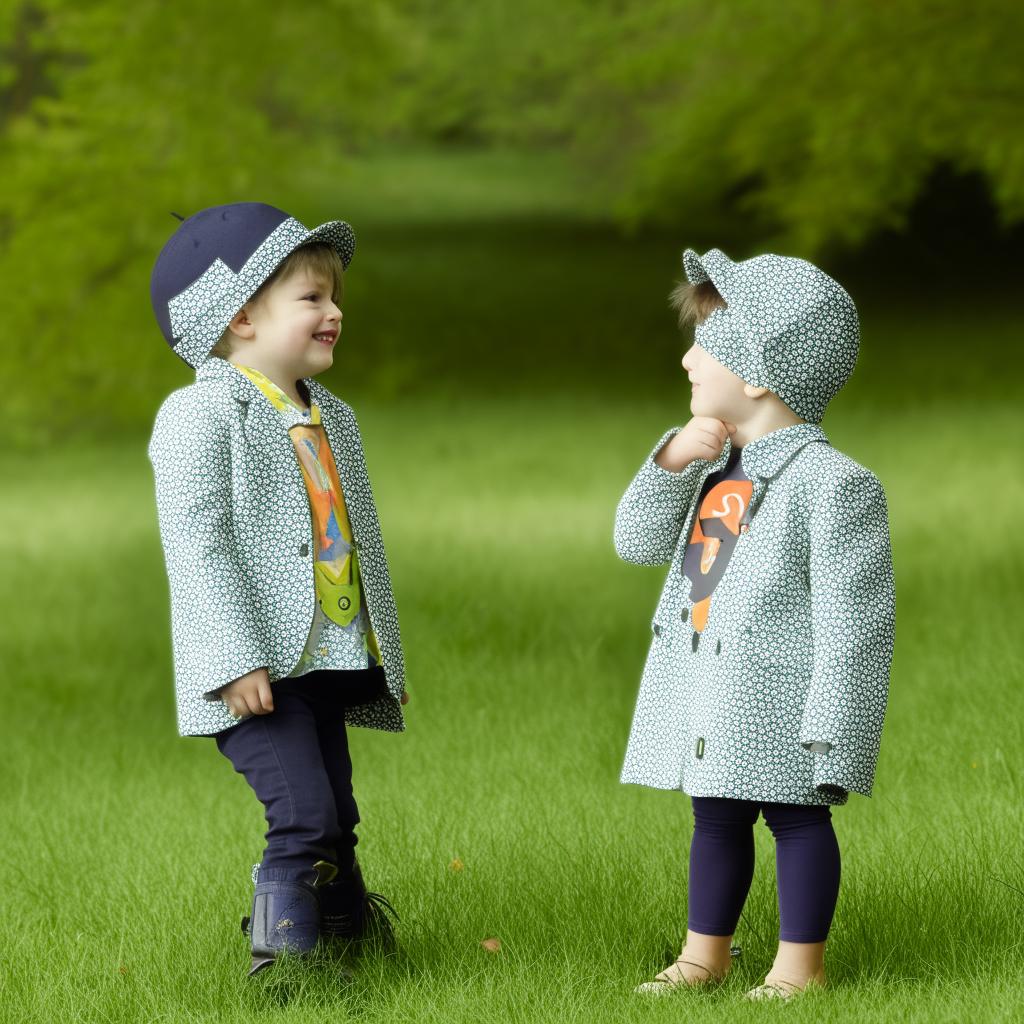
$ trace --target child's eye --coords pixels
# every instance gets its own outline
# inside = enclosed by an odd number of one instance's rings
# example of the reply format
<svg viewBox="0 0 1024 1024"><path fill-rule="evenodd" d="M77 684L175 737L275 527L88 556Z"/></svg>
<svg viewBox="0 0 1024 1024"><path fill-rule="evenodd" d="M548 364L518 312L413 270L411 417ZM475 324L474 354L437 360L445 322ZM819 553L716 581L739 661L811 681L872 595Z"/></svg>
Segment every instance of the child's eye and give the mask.
<svg viewBox="0 0 1024 1024"><path fill-rule="evenodd" d="M318 297L316 293L310 293L312 294L306 296L305 298L310 299L314 299Z"/></svg>

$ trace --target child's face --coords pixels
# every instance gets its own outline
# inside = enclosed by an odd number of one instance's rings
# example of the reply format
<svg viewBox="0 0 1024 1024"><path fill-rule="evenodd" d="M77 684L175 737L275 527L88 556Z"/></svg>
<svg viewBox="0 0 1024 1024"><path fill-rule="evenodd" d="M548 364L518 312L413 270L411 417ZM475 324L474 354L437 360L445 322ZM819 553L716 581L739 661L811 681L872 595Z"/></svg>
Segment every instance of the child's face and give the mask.
<svg viewBox="0 0 1024 1024"><path fill-rule="evenodd" d="M334 348L340 336L342 313L331 297L331 282L313 277L304 269L285 279L275 281L255 304L249 303L232 321L231 326L238 339L233 346L232 358L272 367L296 379L320 373L332 365ZM331 335L325 341L316 336L325 333Z"/></svg>
<svg viewBox="0 0 1024 1024"><path fill-rule="evenodd" d="M751 387L697 344L693 343L682 358L682 366L690 379L692 389L690 409L693 416L706 416L734 423L743 423L751 416L756 398L764 389Z"/></svg>

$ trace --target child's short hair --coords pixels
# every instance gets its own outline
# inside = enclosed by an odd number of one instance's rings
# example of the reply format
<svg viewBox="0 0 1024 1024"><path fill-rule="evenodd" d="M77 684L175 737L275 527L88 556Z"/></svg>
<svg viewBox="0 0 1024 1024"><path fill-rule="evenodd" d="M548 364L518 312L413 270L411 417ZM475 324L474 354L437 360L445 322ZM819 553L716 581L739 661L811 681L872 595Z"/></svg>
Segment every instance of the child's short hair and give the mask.
<svg viewBox="0 0 1024 1024"><path fill-rule="evenodd" d="M322 242L313 242L298 247L288 255L244 305L249 306L258 305L267 291L275 282L285 280L302 271L306 271L312 276L332 281L332 299L336 304L340 302L343 286L344 267L335 248ZM232 354L232 334L229 326L208 354L226 359Z"/></svg>
<svg viewBox="0 0 1024 1024"><path fill-rule="evenodd" d="M697 284L684 281L676 285L669 297L669 303L678 313L678 323L681 328L702 323L715 309L724 308L728 305L710 279Z"/></svg>

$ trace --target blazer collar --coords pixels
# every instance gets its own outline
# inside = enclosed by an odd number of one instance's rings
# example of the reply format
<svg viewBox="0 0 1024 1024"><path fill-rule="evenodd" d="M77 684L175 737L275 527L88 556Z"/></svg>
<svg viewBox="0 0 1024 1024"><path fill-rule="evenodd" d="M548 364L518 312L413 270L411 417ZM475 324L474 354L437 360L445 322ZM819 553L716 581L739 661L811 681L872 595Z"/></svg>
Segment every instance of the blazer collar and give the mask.
<svg viewBox="0 0 1024 1024"><path fill-rule="evenodd" d="M258 385L227 360L214 356L208 356L196 370L196 380L224 380L234 397L243 402L250 402L256 397L273 410L273 405ZM325 389L311 377L301 378L311 399L321 407L321 415L323 411Z"/></svg>
<svg viewBox="0 0 1024 1024"><path fill-rule="evenodd" d="M828 443L828 439L821 427L808 421L772 431L749 442L742 447L741 460L744 473L750 478L770 478L776 475L799 450L809 443L822 442ZM725 446L715 465L716 470L725 465L732 448L731 440L727 439Z"/></svg>

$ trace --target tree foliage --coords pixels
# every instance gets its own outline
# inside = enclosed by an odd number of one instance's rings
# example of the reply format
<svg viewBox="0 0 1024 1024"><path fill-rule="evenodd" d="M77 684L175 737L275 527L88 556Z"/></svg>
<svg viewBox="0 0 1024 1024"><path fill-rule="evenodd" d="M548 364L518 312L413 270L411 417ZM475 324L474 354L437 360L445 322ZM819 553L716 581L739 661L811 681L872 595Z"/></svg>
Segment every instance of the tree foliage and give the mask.
<svg viewBox="0 0 1024 1024"><path fill-rule="evenodd" d="M351 0L324 0L315 5L287 5L260 0L212 5L193 0L82 4L76 0L33 0L0 7L0 265L5 295L0 311L3 428L9 437L28 439L42 428L32 420L44 381L52 414L131 421L151 405L150 377L161 376L168 356L139 325L156 326L149 308L149 273L158 252L176 226L171 210L185 216L216 203L258 198L293 210L307 168L329 162L342 167L345 151L378 131L389 115L379 84L400 49L390 7ZM124 389L125 369L130 367L137 387Z"/></svg>
<svg viewBox="0 0 1024 1024"><path fill-rule="evenodd" d="M176 225L171 210L186 216L206 206L249 198L268 201L307 218L322 212L305 207L310 171L342 181L350 154L380 144L470 145L564 152L576 166L580 190L590 192L622 225L683 224L691 242L725 237L725 225L739 225L747 242L814 257L830 247L856 248L881 229L898 229L936 166L983 178L1004 226L1024 220L1024 139L1018 125L1024 90L1017 43L1024 34L1024 6L1012 0L832 0L734 0L716 5L690 0L373 0L323 0L315 6L232 0L213 6L194 0L8 0L0 5L0 317L0 431L29 441L40 429L31 419L43 381L66 429L84 415L127 424L145 417L168 354L153 343L148 288L153 259ZM138 385L124 389L126 366Z"/></svg>
<svg viewBox="0 0 1024 1024"><path fill-rule="evenodd" d="M419 122L439 136L570 146L583 172L581 179L602 190L625 222L700 223L704 217L740 216L753 234L813 256L827 246L855 247L879 229L899 229L928 176L939 165L984 176L1004 226L1024 218L1024 137L1017 126L1024 103L1024 76L1018 50L1024 30L1024 6L1011 0L985 0L970 4L945 0L775 0L734 0L719 4L682 0L561 2L478 0L471 6L410 0L405 6L437 41L422 74L431 82Z"/></svg>

